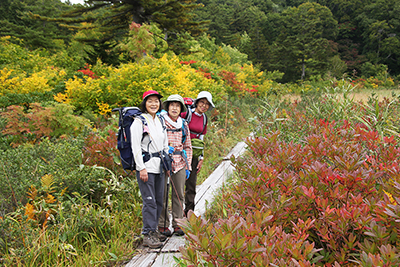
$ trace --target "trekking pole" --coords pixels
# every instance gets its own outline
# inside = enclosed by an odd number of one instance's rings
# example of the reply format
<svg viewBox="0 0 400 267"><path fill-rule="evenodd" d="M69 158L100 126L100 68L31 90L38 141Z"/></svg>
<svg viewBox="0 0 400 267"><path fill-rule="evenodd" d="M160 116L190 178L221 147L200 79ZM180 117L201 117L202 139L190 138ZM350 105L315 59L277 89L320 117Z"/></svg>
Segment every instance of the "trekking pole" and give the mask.
<svg viewBox="0 0 400 267"><path fill-rule="evenodd" d="M164 224L164 231L166 227L167 216L168 202L169 189L170 179L170 171L172 171L173 170L168 170L168 165L165 161L163 157L162 152L160 152L160 158L164 166L166 167L165 170L167 173L167 182L166 199L165 203ZM173 155L169 154L171 158L173 157L171 156ZM169 222L169 218L168 216L168 220Z"/></svg>
<svg viewBox="0 0 400 267"><path fill-rule="evenodd" d="M164 224L164 232L166 232L165 228L166 228L167 215L168 203L169 189L170 179L170 175L167 175L167 182L166 199L165 209ZM169 222L169 218L168 216L168 220Z"/></svg>

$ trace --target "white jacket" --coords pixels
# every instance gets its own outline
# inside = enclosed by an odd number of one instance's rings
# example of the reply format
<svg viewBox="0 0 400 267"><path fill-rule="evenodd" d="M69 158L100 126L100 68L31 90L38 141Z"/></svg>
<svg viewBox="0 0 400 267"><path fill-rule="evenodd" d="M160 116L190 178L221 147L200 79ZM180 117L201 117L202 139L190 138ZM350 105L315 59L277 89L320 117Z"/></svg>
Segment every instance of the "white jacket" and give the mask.
<svg viewBox="0 0 400 267"><path fill-rule="evenodd" d="M132 150L136 165L136 170L139 171L146 169L148 173L160 174L160 170L161 162L159 157L153 157L145 163L143 162L142 151L146 151L152 153L159 152L163 150L168 152L168 142L167 131L163 129L163 126L158 116L153 119L151 115L147 113L143 113L142 116L146 119L147 123L147 127L142 125L142 121L136 117L130 128L131 138ZM145 127L145 130L148 134L143 133L143 127ZM146 134L143 140L142 142L142 134Z"/></svg>

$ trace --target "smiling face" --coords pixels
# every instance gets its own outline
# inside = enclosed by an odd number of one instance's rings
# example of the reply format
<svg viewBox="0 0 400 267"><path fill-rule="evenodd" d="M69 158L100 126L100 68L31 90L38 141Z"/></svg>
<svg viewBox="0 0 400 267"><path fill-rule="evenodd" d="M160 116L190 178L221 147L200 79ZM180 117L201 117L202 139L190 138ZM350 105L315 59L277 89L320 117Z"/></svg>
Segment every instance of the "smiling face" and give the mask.
<svg viewBox="0 0 400 267"><path fill-rule="evenodd" d="M181 104L178 102L170 102L168 106L168 115L175 121L177 120L180 115L181 111Z"/></svg>
<svg viewBox="0 0 400 267"><path fill-rule="evenodd" d="M159 111L160 105L160 101L158 97L156 96L149 96L146 101L146 106L145 104L146 110L150 115L155 116L158 111Z"/></svg>
<svg viewBox="0 0 400 267"><path fill-rule="evenodd" d="M203 99L199 99L196 104L195 112L199 113L200 114L204 113L209 109L210 105L210 104L206 98L201 98Z"/></svg>

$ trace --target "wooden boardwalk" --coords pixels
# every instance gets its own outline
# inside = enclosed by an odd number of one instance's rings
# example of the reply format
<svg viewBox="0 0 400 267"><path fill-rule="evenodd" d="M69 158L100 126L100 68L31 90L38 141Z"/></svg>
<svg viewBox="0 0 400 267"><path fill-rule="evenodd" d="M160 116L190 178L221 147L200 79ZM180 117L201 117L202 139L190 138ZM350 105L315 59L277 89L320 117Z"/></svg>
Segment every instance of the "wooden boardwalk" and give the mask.
<svg viewBox="0 0 400 267"><path fill-rule="evenodd" d="M231 163L230 159L232 155L237 157L243 154L246 150L246 146L244 142L239 142L224 159L222 163L217 168L202 184L198 186L196 190L195 207L194 213L198 216L204 215L208 203L212 203L217 192L223 185L227 178L231 176L234 170L234 168ZM176 236L174 235L165 241L163 247L159 249L152 249L141 247L138 248L138 253L125 267L171 267L177 265L173 257L180 258L181 255L178 248L185 245L185 236Z"/></svg>

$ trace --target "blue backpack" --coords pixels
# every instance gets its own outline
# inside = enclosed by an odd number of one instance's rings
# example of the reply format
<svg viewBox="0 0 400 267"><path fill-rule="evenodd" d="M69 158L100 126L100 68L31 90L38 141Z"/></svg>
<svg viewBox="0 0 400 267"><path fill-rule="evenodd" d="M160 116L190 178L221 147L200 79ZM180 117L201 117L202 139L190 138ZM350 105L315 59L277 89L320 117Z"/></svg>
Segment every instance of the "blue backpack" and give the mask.
<svg viewBox="0 0 400 267"><path fill-rule="evenodd" d="M117 136L117 147L120 153L121 163L124 170L129 170L131 171L136 170L136 165L133 154L131 146L131 135L130 128L135 118L138 117L142 121L143 127L147 126L147 122L145 118L141 115L142 111L137 107L124 107L120 108L115 108L111 111L119 111L119 128ZM171 170L172 159L165 152L165 151L153 153L151 154L145 151L142 151L143 161L146 162L152 157L160 157L162 160L163 166L165 170ZM157 114L157 115L160 120L164 130L166 129L164 119L161 115ZM142 141L144 137L147 133L142 133Z"/></svg>
<svg viewBox="0 0 400 267"><path fill-rule="evenodd" d="M133 122L136 117L140 118L144 126L147 126L147 122L145 118L141 115L142 111L137 107L124 107L120 108L115 108L111 111L119 111L119 127L117 137L117 147L120 153L121 163L124 170L128 170L132 171L136 169L136 164L133 155L131 145L131 137L130 128Z"/></svg>

